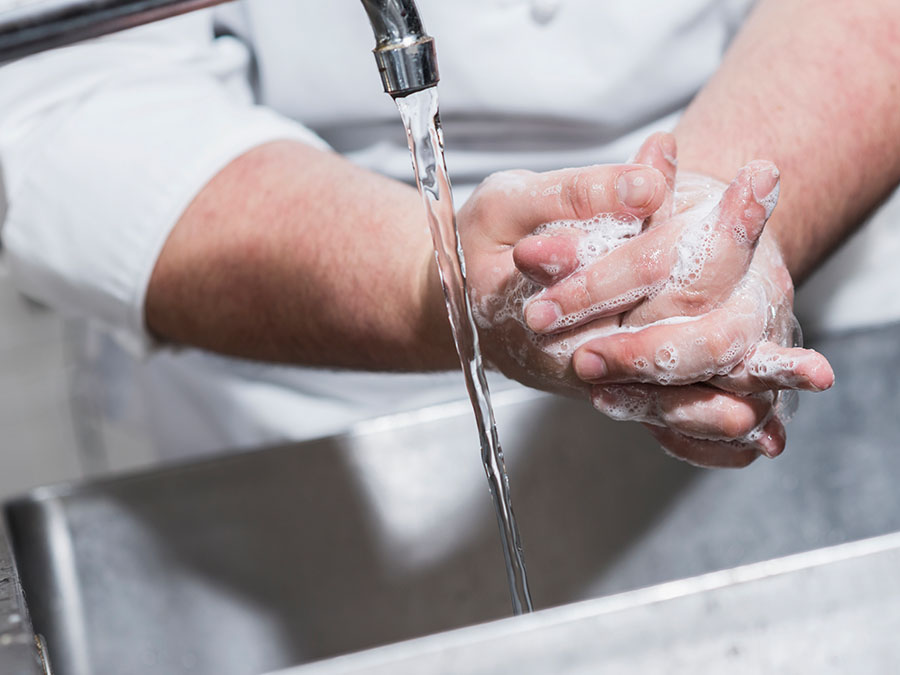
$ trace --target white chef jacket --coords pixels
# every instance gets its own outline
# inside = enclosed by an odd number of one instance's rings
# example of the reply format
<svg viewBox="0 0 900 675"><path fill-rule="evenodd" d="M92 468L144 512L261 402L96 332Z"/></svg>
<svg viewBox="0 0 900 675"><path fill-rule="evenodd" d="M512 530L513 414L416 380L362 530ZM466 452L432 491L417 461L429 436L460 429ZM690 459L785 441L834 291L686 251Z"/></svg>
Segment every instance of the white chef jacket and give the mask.
<svg viewBox="0 0 900 675"><path fill-rule="evenodd" d="M329 434L367 417L464 395L458 375L377 375L264 365L153 343L146 332L143 303L149 278L165 239L191 199L228 162L255 146L277 139L293 139L336 150L362 165L401 180L411 180L407 149L397 111L381 86L370 51L374 39L362 8L349 0L240 0L234 3L31 57L0 68L0 150L7 207L1 238L16 282L23 292L71 316L86 317L93 328L78 350L82 364L94 374L97 408L110 421L149 429L163 454L186 454ZM512 167L539 170L626 160L650 131L671 128L682 109L714 71L750 5L750 0L632 0L627 3L569 0L420 0L418 4L428 31L436 37L441 75L440 93L448 162L459 202L487 173ZM807 320L818 329L900 319L900 296L883 283L900 251L895 223L900 211L895 198L868 229L880 239L863 236L812 287L815 310Z"/></svg>

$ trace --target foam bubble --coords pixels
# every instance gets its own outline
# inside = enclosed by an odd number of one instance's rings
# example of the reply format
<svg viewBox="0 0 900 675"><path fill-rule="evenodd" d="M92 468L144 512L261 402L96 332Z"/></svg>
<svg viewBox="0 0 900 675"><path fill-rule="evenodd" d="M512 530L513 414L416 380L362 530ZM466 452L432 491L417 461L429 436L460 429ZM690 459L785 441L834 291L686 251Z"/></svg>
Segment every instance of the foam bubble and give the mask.
<svg viewBox="0 0 900 675"><path fill-rule="evenodd" d="M797 387L805 384L806 378L793 372L798 364L796 359L772 350L759 348L745 361L749 374L764 380L777 380L782 386Z"/></svg>
<svg viewBox="0 0 900 675"><path fill-rule="evenodd" d="M668 371L672 371L678 366L678 352L673 343L669 342L662 345L656 352L654 361L658 368Z"/></svg>
<svg viewBox="0 0 900 675"><path fill-rule="evenodd" d="M630 290L625 293L605 301L594 303L585 309L562 316L550 325L549 330L555 331L576 326L602 314L614 314L626 307L634 304L642 299L651 295L654 291L655 286L642 286Z"/></svg>
<svg viewBox="0 0 900 675"><path fill-rule="evenodd" d="M562 184L560 183L546 188L543 190L542 195L545 196L559 195L562 191Z"/></svg>
<svg viewBox="0 0 900 675"><path fill-rule="evenodd" d="M542 270L549 276L555 276L560 273L561 267L559 264L541 264L540 266Z"/></svg>
<svg viewBox="0 0 900 675"><path fill-rule="evenodd" d="M675 259L668 282L668 286L677 289L683 289L693 284L700 276L707 260L713 256L716 248L715 244L718 234L712 224L718 216L719 209L715 208L708 216L698 223L689 225L683 228L675 244Z"/></svg>
<svg viewBox="0 0 900 675"><path fill-rule="evenodd" d="M514 320L524 328L530 345L518 349L520 363L527 368L535 347L559 362L568 361L581 344L595 338L643 330L651 326L696 320L689 316L672 317L640 326L620 326L614 321L590 321L601 314L615 314L645 298L651 298L668 289L683 289L695 283L702 275L705 264L714 256L726 239L747 242L747 230L739 223L724 231L716 226L719 211L718 202L725 186L703 176L693 184L680 174L676 212L688 220L674 245L674 264L668 278L649 286L639 287L557 320L551 328L557 335L534 335L524 325L524 307L541 291L541 287L521 276L495 295L483 297L474 307L476 321L483 328ZM674 343L663 344L652 358L638 357L632 363L641 381L667 384L735 373L735 368L747 368L750 374L765 378L779 377L788 381L797 365L796 359L779 360L765 357L766 352L758 349L747 352L763 341L790 344L797 324L790 309L790 298L778 279L770 279L754 265L734 293L729 304L735 310L731 319L747 318L745 335L733 341L716 362L695 373L679 373L679 355ZM538 228L535 233L547 235L573 230L581 234L576 247L577 273L641 233L644 223L638 218L601 214L590 219L553 221ZM514 190L523 182L520 175L508 172L494 176L494 182L505 181L507 189ZM541 266L546 275L556 277L563 269L558 260L550 260ZM619 416L636 414L636 402L619 406ZM770 212L777 198L777 190L759 202ZM697 335L691 342L701 348L709 342L706 335ZM562 186L550 186L544 189L544 194L559 194ZM761 257L772 255L764 245L756 249ZM577 281L586 284L587 275L578 275ZM659 250L656 255L670 255L670 251ZM579 331L566 330L580 325ZM762 270L772 266L763 264Z"/></svg>
<svg viewBox="0 0 900 675"><path fill-rule="evenodd" d="M796 390L782 390L776 393L775 413L779 420L785 424L791 420L798 409L799 397Z"/></svg>
<svg viewBox="0 0 900 675"><path fill-rule="evenodd" d="M766 215L766 219L769 219L777 203L780 191L780 182L778 182L770 193L761 199L757 199L758 203L765 208Z"/></svg>
<svg viewBox="0 0 900 675"><path fill-rule="evenodd" d="M764 433L761 425L760 425L748 432L741 440L750 443L757 441L763 437Z"/></svg>
<svg viewBox="0 0 900 675"><path fill-rule="evenodd" d="M526 173L515 171L500 171L489 175L483 182L484 186L501 191L508 196L515 196L524 193L528 184L525 179Z"/></svg>
<svg viewBox="0 0 900 675"><path fill-rule="evenodd" d="M594 397L592 403L597 410L617 421L653 422L659 419L657 396L647 390L630 387L608 387L603 390L603 394Z"/></svg>
<svg viewBox="0 0 900 675"><path fill-rule="evenodd" d="M578 269L582 269L617 247L630 238L640 233L643 223L639 218L630 215L618 216L607 214L598 214L592 218L584 220L559 220L544 224L536 230L534 234L550 234L563 230L578 230L584 233L577 244L576 253L579 264Z"/></svg>
<svg viewBox="0 0 900 675"><path fill-rule="evenodd" d="M720 356L717 360L717 364L726 370L721 374L726 374L744 354L746 350L746 344L742 338L736 338Z"/></svg>

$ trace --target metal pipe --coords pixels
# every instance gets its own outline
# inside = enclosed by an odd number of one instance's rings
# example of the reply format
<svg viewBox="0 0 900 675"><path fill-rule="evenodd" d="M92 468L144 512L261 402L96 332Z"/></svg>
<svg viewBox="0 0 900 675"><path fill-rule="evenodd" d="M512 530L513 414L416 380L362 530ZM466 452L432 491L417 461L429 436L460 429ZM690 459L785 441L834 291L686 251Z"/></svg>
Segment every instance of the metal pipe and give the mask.
<svg viewBox="0 0 900 675"><path fill-rule="evenodd" d="M221 3L228 0L21 0L18 4L0 13L0 63L40 52L127 29ZM362 0L376 38L375 56L385 91L393 97L399 97L438 84L437 63L433 39L425 33L414 0Z"/></svg>
<svg viewBox="0 0 900 675"><path fill-rule="evenodd" d="M0 14L0 62L17 59L50 49L101 36L221 3L226 0L26 0Z"/></svg>

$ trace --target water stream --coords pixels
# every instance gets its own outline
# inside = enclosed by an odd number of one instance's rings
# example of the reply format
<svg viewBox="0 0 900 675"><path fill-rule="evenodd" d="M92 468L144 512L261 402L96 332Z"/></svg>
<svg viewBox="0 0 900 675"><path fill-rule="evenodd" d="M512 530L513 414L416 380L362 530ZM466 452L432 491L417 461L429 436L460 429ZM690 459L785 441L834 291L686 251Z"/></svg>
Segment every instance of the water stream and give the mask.
<svg viewBox="0 0 900 675"><path fill-rule="evenodd" d="M426 209L453 335L475 417L481 446L481 456L497 515L514 614L533 611L526 573L523 550L510 499L509 484L502 451L499 443L489 389L485 376L476 328L473 319L466 286L464 256L460 245L450 183L444 159L442 131L439 118L437 88L432 87L396 100L406 131L418 188Z"/></svg>

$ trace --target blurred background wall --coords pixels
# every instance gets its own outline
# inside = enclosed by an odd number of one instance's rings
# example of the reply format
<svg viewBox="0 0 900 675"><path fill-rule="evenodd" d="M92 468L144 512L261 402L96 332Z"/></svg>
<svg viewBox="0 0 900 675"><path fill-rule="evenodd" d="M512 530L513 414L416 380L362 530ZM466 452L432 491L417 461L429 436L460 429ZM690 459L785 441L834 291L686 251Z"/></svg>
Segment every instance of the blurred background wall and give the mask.
<svg viewBox="0 0 900 675"><path fill-rule="evenodd" d="M82 477L113 469L125 469L144 465L152 461L152 454L145 440L104 424L90 409L90 397L79 395L79 388L86 385L75 368L70 346L83 327L79 321L61 318L57 313L24 298L13 286L5 260L0 253L0 440L0 500L38 485Z"/></svg>

